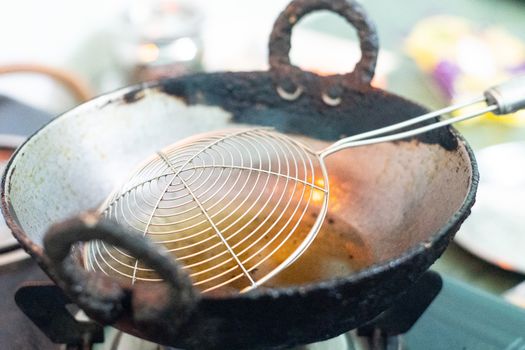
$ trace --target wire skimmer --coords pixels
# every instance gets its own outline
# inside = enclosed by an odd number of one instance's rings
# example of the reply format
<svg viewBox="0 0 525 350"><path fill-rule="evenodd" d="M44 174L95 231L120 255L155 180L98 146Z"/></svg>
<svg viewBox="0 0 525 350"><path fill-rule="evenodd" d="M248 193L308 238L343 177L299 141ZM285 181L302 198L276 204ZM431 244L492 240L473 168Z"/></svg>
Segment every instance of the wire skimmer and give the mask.
<svg viewBox="0 0 525 350"><path fill-rule="evenodd" d="M259 286L296 260L309 246L319 231L328 209L329 181L324 158L342 149L402 139L486 113L508 113L525 107L525 77L487 90L484 97L417 117L400 123L341 139L318 153L291 137L266 128L223 130L189 138L163 149L139 166L126 183L112 194L100 209L104 217L118 222L134 234L146 236L169 250L188 272L196 287L205 293L220 288L243 292ZM91 241L84 246L84 263L86 268L129 279L133 283L140 281L161 281L154 272L126 252L100 241ZM394 134L383 135L482 102L486 104L473 112Z"/></svg>

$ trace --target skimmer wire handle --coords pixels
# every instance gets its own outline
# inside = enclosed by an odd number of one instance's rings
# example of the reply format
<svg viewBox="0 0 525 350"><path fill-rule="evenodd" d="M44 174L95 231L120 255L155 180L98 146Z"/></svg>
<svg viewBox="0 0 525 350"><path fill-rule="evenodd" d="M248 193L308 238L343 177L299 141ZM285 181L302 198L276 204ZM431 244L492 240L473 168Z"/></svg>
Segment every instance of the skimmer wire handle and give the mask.
<svg viewBox="0 0 525 350"><path fill-rule="evenodd" d="M361 57L355 66L354 71L343 75L334 75L322 78L322 90L320 94L324 102L328 105L334 106L339 104L345 87L368 86L374 75L378 52L378 38L374 24L370 21L363 7L354 0L293 0L285 9L276 20L269 41L269 57L270 71L280 97L287 100L295 100L301 95L307 74L298 67L291 64L289 54L291 47L291 35L293 26L305 15L318 10L329 10L342 16L356 29L360 41Z"/></svg>
<svg viewBox="0 0 525 350"><path fill-rule="evenodd" d="M470 119L489 112L497 114L508 114L519 110L525 108L525 75L513 79L490 88L484 92L484 96L467 102L454 105L416 117L388 126L344 138L336 142L320 152L319 155L322 159L342 149L398 140L410 137L438 128L462 121ZM434 122L430 124L405 131L383 136L382 135L393 132L412 125L456 111L469 106L477 104L484 101L486 102L486 106L451 118Z"/></svg>
<svg viewBox="0 0 525 350"><path fill-rule="evenodd" d="M167 252L144 237L131 234L117 224L106 220L100 221L98 213L89 212L54 225L48 230L44 238L44 250L53 272L58 278L57 282L76 303L89 315L104 322L113 323L132 305L134 320L138 323L164 322L171 324L172 328L178 326L187 319L199 297L198 293L193 287L189 277ZM154 288L135 285L129 292L129 285L100 273L88 272L71 256L71 249L76 243L89 241L95 239L104 241L110 244L124 249L156 271L169 287L159 285Z"/></svg>

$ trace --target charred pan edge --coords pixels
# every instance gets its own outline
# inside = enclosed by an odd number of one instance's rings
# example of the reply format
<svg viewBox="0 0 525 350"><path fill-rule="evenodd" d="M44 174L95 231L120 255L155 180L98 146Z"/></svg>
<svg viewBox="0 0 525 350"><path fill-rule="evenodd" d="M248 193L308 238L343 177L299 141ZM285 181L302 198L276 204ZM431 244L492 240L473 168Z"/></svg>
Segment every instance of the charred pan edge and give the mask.
<svg viewBox="0 0 525 350"><path fill-rule="evenodd" d="M331 141L402 121L428 112L425 108L383 90L360 84L355 85L352 89L348 88L339 106L328 108L318 94L325 82L317 75L305 72L308 77L303 95L293 102L283 100L275 90L270 73L264 72L241 72L239 73L218 73L198 74L160 82L158 88L168 94L184 100L190 105L199 104L218 106L230 112L236 122L241 123L270 126L284 133L301 134L323 140ZM406 141L415 140L429 144L438 144L448 150L456 150L459 144L448 128L441 128L406 139ZM406 130L433 123L437 119L433 119L401 130Z"/></svg>

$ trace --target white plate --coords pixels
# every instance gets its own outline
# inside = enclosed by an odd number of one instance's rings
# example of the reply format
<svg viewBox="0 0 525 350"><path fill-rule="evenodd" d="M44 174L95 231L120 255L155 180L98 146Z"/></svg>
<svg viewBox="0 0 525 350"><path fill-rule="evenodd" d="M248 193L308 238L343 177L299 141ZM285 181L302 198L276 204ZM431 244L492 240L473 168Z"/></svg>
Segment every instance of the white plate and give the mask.
<svg viewBox="0 0 525 350"><path fill-rule="evenodd" d="M456 236L455 241L465 249L483 259L504 269L525 273L525 142L512 142L489 147L476 152L480 175L480 182L476 202L473 208L471 216L467 219Z"/></svg>

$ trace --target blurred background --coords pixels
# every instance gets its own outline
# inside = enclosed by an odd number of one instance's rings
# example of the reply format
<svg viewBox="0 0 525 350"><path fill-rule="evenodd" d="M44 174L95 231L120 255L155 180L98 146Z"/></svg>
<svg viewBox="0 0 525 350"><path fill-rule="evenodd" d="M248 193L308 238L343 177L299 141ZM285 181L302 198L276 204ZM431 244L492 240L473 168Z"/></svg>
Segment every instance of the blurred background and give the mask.
<svg viewBox="0 0 525 350"><path fill-rule="evenodd" d="M137 82L198 71L267 70L267 44L273 21L289 0L242 1L238 0L197 0L191 1L161 0L20 0L14 1L0 0L0 94L15 99L52 115L57 115L86 99ZM401 2L361 0L377 27L381 50L374 84L433 109L477 95L491 85L525 72L525 2L517 0L452 0L430 1L405 0ZM482 176L478 202L456 241L433 268L496 294L504 293L515 302L525 304L518 289L509 290L525 278L525 235L523 205L525 194L525 114L499 117L489 115L458 126L478 155ZM303 68L325 74L346 72L352 69L360 55L355 32L344 20L333 14L321 13L306 17L294 31L292 61ZM506 148L488 147L504 143Z"/></svg>

